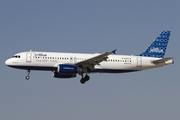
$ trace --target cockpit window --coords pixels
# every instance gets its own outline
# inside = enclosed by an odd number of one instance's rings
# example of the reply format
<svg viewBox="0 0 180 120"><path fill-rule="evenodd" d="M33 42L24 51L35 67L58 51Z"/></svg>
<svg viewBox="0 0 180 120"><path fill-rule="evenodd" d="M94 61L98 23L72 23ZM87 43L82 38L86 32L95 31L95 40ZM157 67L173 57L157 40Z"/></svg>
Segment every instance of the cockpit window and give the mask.
<svg viewBox="0 0 180 120"><path fill-rule="evenodd" d="M11 58L20 58L20 55L16 55Z"/></svg>

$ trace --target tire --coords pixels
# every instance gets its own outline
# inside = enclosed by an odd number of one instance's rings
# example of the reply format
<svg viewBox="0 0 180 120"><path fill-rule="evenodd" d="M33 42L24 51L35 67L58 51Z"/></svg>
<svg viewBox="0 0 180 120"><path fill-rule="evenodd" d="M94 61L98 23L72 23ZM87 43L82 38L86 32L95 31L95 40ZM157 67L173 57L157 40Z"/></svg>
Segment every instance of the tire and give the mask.
<svg viewBox="0 0 180 120"><path fill-rule="evenodd" d="M87 81L83 78L80 80L81 84L83 84Z"/></svg>
<svg viewBox="0 0 180 120"><path fill-rule="evenodd" d="M31 78L28 76L26 76L26 80L29 80Z"/></svg>

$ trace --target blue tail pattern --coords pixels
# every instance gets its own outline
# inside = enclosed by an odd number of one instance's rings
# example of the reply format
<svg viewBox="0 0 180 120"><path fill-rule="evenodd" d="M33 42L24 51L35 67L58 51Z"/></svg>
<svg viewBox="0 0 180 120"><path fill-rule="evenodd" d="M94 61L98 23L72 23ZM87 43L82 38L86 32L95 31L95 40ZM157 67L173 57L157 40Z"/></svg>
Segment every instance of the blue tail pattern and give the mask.
<svg viewBox="0 0 180 120"><path fill-rule="evenodd" d="M164 58L164 57L168 43L171 31L163 31L154 41L142 54L138 55L139 56L151 57Z"/></svg>

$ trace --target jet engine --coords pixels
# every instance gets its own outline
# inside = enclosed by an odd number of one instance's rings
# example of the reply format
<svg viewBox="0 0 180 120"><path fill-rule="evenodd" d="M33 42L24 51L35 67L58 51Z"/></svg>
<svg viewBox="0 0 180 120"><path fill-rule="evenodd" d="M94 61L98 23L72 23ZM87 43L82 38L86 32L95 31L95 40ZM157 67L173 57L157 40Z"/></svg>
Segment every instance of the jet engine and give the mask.
<svg viewBox="0 0 180 120"><path fill-rule="evenodd" d="M56 78L69 78L76 77L76 74L82 72L82 69L77 67L77 66L70 65L66 64L59 64L57 68L57 69L58 70L53 72L53 76Z"/></svg>
<svg viewBox="0 0 180 120"><path fill-rule="evenodd" d="M76 73L71 74L73 73L59 73L56 71L53 72L53 77L58 78L69 78L76 77Z"/></svg>
<svg viewBox="0 0 180 120"><path fill-rule="evenodd" d="M66 64L60 64L59 66L58 64L57 72L60 73L77 73L82 72L82 69L77 67L77 66L70 65Z"/></svg>

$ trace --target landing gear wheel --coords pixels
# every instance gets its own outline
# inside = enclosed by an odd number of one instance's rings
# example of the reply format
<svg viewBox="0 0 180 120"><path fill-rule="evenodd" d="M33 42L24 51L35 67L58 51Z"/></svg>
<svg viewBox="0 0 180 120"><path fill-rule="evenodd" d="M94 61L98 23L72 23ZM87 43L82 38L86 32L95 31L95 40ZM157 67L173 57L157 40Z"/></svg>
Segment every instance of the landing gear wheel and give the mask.
<svg viewBox="0 0 180 120"><path fill-rule="evenodd" d="M87 81L83 78L80 80L81 84L83 84Z"/></svg>
<svg viewBox="0 0 180 120"><path fill-rule="evenodd" d="M83 78L87 81L89 81L90 77L87 75Z"/></svg>
<svg viewBox="0 0 180 120"><path fill-rule="evenodd" d="M87 75L79 81L83 84L91 78Z"/></svg>
<svg viewBox="0 0 180 120"><path fill-rule="evenodd" d="M26 76L26 80L29 80L30 77L28 76Z"/></svg>
<svg viewBox="0 0 180 120"><path fill-rule="evenodd" d="M28 75L25 77L27 81L28 80L30 79L29 75L30 75L30 70L27 70L27 73Z"/></svg>

